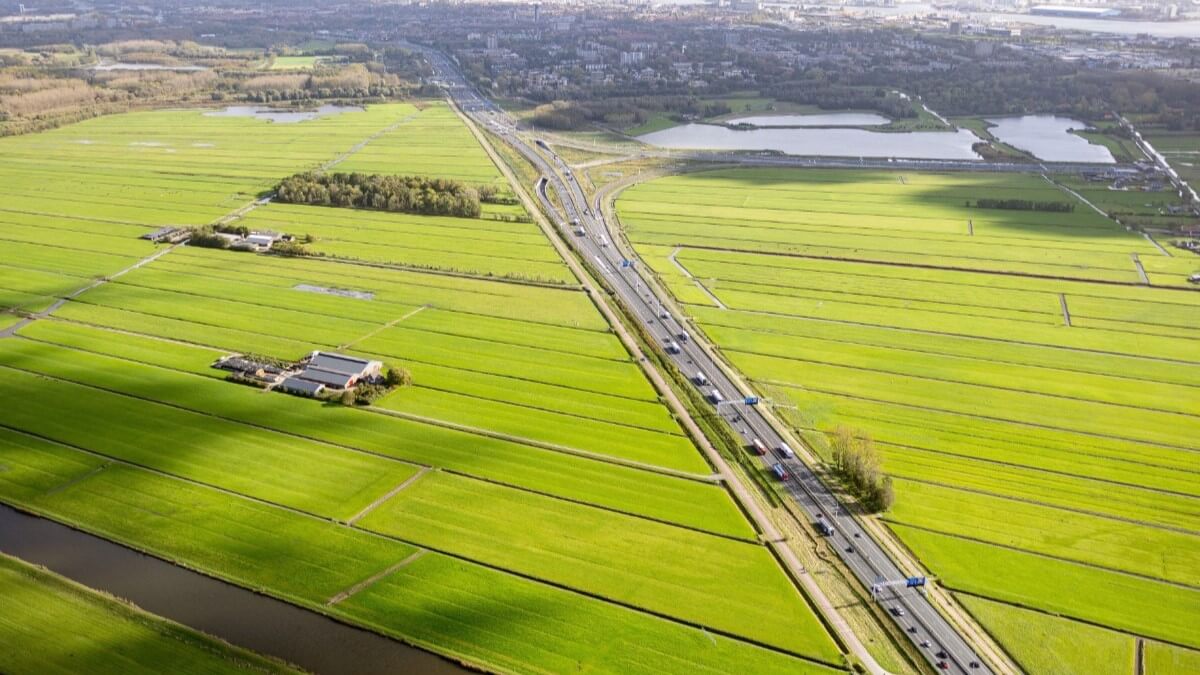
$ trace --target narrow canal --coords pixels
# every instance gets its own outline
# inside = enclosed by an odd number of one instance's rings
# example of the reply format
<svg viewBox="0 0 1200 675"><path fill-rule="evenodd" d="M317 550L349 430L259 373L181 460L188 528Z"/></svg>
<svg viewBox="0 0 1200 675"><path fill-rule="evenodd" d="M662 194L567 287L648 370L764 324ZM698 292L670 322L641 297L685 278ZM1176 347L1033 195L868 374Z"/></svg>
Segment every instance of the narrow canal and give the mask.
<svg viewBox="0 0 1200 675"><path fill-rule="evenodd" d="M352 627L325 616L204 575L77 530L0 504L0 551L48 569L84 585L133 602L145 610L226 640L230 643L276 657L321 675L367 675L405 673L458 675L472 671L436 655L365 630Z"/></svg>

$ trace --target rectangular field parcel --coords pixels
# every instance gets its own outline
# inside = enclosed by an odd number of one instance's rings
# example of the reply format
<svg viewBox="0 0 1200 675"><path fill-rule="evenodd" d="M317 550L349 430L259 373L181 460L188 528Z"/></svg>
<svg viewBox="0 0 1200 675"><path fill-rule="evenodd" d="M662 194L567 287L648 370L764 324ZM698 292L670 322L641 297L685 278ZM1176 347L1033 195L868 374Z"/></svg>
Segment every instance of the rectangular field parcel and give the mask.
<svg viewBox="0 0 1200 675"><path fill-rule="evenodd" d="M1125 650L1137 636L1200 650L1195 620L1200 604L1200 485L1195 468L1200 435L1200 354L1193 341L1200 324L1200 293L1182 289L1186 268L1143 236L1111 221L1038 175L821 170L725 170L673 176L634 186L618 196L618 213L627 236L701 329L761 393L799 408L788 420L815 442L839 424L865 430L883 451L885 471L896 478L897 505L882 518L948 588L1076 620L1046 628L1082 650L1108 648L1117 635ZM977 603L997 638L1034 672L1054 672L1055 652L1022 647L999 606ZM1074 211L1058 213L978 207L980 197L1074 203ZM1120 632L1088 628L1083 621Z"/></svg>

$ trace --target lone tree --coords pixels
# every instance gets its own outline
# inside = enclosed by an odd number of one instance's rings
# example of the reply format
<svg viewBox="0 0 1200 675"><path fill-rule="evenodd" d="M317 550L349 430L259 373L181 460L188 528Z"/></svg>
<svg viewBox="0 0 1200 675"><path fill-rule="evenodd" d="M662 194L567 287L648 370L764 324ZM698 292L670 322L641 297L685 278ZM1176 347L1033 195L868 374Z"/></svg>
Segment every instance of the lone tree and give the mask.
<svg viewBox="0 0 1200 675"><path fill-rule="evenodd" d="M872 512L880 512L888 510L894 502L894 491L891 478L883 474L881 458L871 438L866 432L839 425L834 431L831 446L834 469L845 481L866 509Z"/></svg>
<svg viewBox="0 0 1200 675"><path fill-rule="evenodd" d="M410 371L402 367L393 365L389 365L386 371L385 378L385 383L390 387L404 387L409 386L414 382Z"/></svg>

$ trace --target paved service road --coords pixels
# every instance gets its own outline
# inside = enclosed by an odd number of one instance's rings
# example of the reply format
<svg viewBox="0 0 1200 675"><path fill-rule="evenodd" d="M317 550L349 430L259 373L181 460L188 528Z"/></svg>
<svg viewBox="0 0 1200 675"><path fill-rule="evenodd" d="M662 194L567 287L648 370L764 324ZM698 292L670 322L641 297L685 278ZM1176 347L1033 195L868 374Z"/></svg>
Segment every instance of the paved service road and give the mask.
<svg viewBox="0 0 1200 675"><path fill-rule="evenodd" d="M539 153L516 135L514 122L501 110L478 94L446 56L436 51L413 46L425 54L455 102L481 126L488 127L539 168L542 176L536 186L537 196L549 214L558 219L563 235L574 242L584 261L603 277L632 316L641 323L645 331L663 344L674 363L712 403L716 391L724 401L715 407L750 448L756 439L767 449L760 459L767 468L780 465L785 473L782 484L816 526L823 521L833 530L826 539L867 590L881 582L904 581L906 575L854 517L841 508L835 496L803 462L780 451L784 441L757 406L750 403L712 356L697 344L680 317L673 315L643 279L638 261L624 259L603 216L594 212L566 164L544 145ZM901 585L878 588L878 598L891 616L936 669L954 673L970 674L991 672L966 642L919 590ZM558 197L561 209L551 202L552 193Z"/></svg>

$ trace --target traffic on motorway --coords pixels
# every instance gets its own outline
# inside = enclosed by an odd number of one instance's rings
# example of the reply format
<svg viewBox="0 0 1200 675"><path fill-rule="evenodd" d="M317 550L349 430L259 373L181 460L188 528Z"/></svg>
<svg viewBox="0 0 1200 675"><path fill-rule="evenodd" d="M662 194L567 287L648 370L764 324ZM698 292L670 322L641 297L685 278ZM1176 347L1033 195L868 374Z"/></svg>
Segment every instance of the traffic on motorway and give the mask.
<svg viewBox="0 0 1200 675"><path fill-rule="evenodd" d="M746 448L755 455L808 516L814 529L825 538L839 557L935 668L954 673L986 673L991 672L969 644L934 606L925 592L925 578L905 574L882 546L868 534L856 517L841 506L834 493L814 474L772 424L762 409L771 403L741 390L710 351L691 336L687 325L644 279L632 252L626 253L600 212L600 203L590 204L567 164L542 140L535 141L536 149L522 139L514 122L502 110L476 92L447 57L435 50L412 46L425 54L458 107L480 124L490 128L538 168L542 175L536 186L537 198L589 265L605 280L624 306L661 345L673 362L738 434ZM561 209L552 202L551 191L558 195Z"/></svg>

